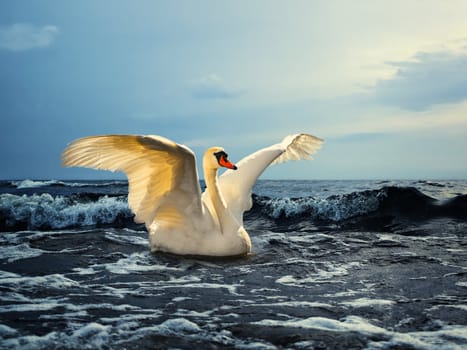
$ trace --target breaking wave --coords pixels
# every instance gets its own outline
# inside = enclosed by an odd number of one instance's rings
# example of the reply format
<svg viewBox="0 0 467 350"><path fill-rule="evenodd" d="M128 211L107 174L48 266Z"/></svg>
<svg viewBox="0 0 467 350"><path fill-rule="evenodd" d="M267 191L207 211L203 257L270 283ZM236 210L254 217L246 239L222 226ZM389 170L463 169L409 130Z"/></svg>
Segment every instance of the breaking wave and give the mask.
<svg viewBox="0 0 467 350"><path fill-rule="evenodd" d="M54 180L38 180L24 179L26 180L10 181L4 181L3 184L4 185L18 189L28 189L46 187L100 187L120 185L126 185L128 181L114 181L98 182L94 181L92 182L81 181L77 182Z"/></svg>
<svg viewBox="0 0 467 350"><path fill-rule="evenodd" d="M323 199L311 197L295 198L278 198L256 197L256 201L261 212L274 219L293 219L305 217L318 220L337 222L341 222L352 218L365 216L388 215L415 218L426 218L443 216L467 219L467 195L460 195L445 201L439 201L424 194L415 188L411 187L400 187L389 186L374 190L369 190L339 195L333 195Z"/></svg>
<svg viewBox="0 0 467 350"><path fill-rule="evenodd" d="M44 193L45 194L23 195L21 196L9 194L4 194L0 195L0 230L4 231L9 230L15 230L36 229L40 230L53 229L60 229L70 227L93 226L105 225L114 226L120 226L132 222L132 215L126 202L126 197L114 197L104 196L100 197L89 195L58 196L54 197L52 195Z"/></svg>
<svg viewBox="0 0 467 350"><path fill-rule="evenodd" d="M326 198L303 197L297 198L272 198L254 195L254 207L249 215L258 215L272 220L319 221L323 222L340 223L355 218L364 218L382 216L388 216L427 219L433 217L445 216L467 220L467 195L460 195L446 201L439 201L426 195L412 187L395 187L389 186L374 190L368 190L339 195L333 195ZM91 226L104 226L119 227L133 224L133 215L128 207L126 196L111 196L94 193L83 193L68 196L44 194L22 195L0 194L0 231L35 229L41 230Z"/></svg>

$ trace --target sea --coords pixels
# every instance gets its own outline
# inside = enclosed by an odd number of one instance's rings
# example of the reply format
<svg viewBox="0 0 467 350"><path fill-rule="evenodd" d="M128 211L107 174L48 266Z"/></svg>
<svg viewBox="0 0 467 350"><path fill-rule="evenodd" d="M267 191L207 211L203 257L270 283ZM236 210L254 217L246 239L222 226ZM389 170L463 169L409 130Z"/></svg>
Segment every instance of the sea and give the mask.
<svg viewBox="0 0 467 350"><path fill-rule="evenodd" d="M23 179L0 181L0 349L372 349L413 349L454 350L467 349L467 180L305 181L259 180L253 191L253 208L245 214L244 224L252 239L253 254L240 258L202 258L150 252L145 227L134 223L127 202L127 181L76 181Z"/></svg>

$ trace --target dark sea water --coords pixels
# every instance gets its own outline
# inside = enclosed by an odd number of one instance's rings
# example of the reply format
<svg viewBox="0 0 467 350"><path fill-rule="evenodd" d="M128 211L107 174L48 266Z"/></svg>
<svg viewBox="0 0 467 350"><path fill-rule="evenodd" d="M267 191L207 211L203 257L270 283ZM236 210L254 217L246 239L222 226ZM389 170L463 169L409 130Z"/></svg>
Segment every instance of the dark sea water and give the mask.
<svg viewBox="0 0 467 350"><path fill-rule="evenodd" d="M245 226L251 235L254 255L238 259L202 259L150 253L144 226L134 224L126 202L127 186L125 181L24 181L0 181L0 349L7 349L400 349L467 349L467 181L260 181L254 189L254 208L245 215Z"/></svg>

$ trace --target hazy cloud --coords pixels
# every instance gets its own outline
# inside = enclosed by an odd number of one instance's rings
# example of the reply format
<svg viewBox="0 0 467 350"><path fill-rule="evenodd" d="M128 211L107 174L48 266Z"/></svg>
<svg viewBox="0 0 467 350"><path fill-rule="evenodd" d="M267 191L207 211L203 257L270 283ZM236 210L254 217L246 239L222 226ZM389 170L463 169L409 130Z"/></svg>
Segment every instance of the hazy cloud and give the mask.
<svg viewBox="0 0 467 350"><path fill-rule="evenodd" d="M456 103L467 99L467 55L463 54L456 54L449 52L433 52L429 53L418 53L413 60L400 62L391 62L387 63L398 69L396 75L390 79L379 81L375 86L372 92L372 97L381 103L388 105L394 105L405 109L414 110L423 110L428 108L433 105L447 103Z"/></svg>
<svg viewBox="0 0 467 350"><path fill-rule="evenodd" d="M59 33L59 29L55 26L51 25L41 26L37 26L26 23L18 23L8 26L0 26L0 49L3 49L11 51L23 51L38 48L42 48L51 45Z"/></svg>
<svg viewBox="0 0 467 350"><path fill-rule="evenodd" d="M241 95L244 92L241 90L227 85L220 77L215 74L210 74L199 79L191 83L191 92L193 97L201 99L228 99L235 98Z"/></svg>

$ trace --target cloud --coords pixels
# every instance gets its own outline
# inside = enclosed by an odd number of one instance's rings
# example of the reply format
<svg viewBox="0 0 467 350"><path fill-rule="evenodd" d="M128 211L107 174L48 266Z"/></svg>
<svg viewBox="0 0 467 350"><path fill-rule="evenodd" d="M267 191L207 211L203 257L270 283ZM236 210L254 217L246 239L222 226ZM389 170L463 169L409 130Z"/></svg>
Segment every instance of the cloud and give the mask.
<svg viewBox="0 0 467 350"><path fill-rule="evenodd" d="M200 99L229 99L238 97L243 94L242 90L227 85L220 77L215 74L210 74L199 79L191 83L191 93L193 97Z"/></svg>
<svg viewBox="0 0 467 350"><path fill-rule="evenodd" d="M32 24L24 23L17 23L12 25L0 27L0 49L12 51L24 51L37 48L43 48L51 45L59 33L58 27L52 25L40 26L36 26Z"/></svg>
<svg viewBox="0 0 467 350"><path fill-rule="evenodd" d="M419 52L412 60L399 62L389 62L388 64L398 69L392 78L379 81L373 88L370 94L373 99L382 104L395 106L410 110L425 110L434 105L460 102L467 99L467 55L450 52Z"/></svg>

